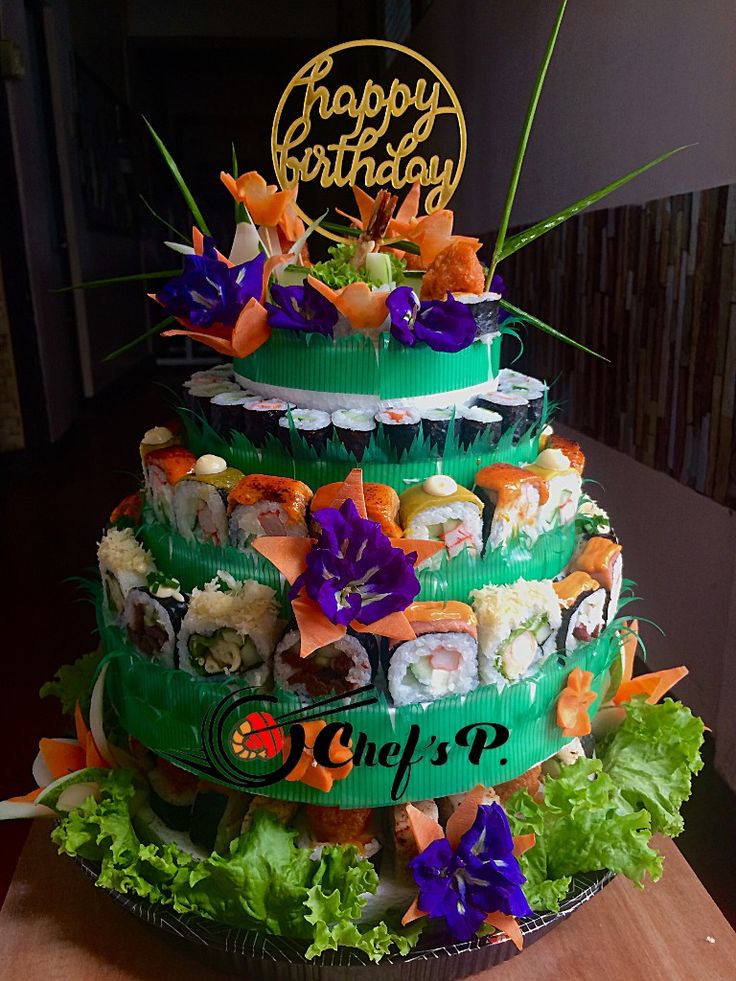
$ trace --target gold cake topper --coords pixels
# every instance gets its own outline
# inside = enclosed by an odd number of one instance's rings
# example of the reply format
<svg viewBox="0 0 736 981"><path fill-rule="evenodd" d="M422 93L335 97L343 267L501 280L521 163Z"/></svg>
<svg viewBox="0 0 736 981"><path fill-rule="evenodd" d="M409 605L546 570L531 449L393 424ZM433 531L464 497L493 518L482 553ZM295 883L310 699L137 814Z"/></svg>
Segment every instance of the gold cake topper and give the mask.
<svg viewBox="0 0 736 981"><path fill-rule="evenodd" d="M273 166L281 188L317 181L324 188L357 184L363 187L389 187L397 191L418 181L426 191L424 206L428 214L447 205L458 184L466 158L467 132L461 105L447 78L424 56L401 44L383 40L365 39L336 45L315 56L294 75L280 99L273 121L271 140ZM335 55L361 47L382 47L408 56L428 71L429 77L419 74L411 86L395 77L387 88L369 78L359 95L351 85L340 84L331 91L328 82L335 66ZM420 151L435 130L435 123L443 117L452 120L457 128L457 156L443 158L437 153L426 155ZM325 144L313 130L334 117L346 117L346 125L339 137ZM284 121L285 111L294 107L301 111L291 122ZM320 233L340 242L340 237L320 228ZM312 221L298 205L297 210L306 222Z"/></svg>

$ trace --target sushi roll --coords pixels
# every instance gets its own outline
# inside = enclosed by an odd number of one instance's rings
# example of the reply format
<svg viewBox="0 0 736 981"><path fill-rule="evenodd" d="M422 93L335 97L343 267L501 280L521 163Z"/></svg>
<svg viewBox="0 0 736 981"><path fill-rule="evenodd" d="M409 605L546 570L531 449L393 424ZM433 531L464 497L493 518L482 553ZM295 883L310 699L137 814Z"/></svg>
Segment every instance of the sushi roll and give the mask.
<svg viewBox="0 0 736 981"><path fill-rule="evenodd" d="M220 546L228 544L228 517L227 513L228 495L243 477L242 472L234 468L229 468L223 458L208 453L197 459L193 474L184 477L177 484L174 491L174 512L177 531L188 541L210 542Z"/></svg>
<svg viewBox="0 0 736 981"><path fill-rule="evenodd" d="M473 316L476 324L476 338L485 337L498 332L501 294L490 292L483 292L478 294L470 293L453 293L453 298L466 305Z"/></svg>
<svg viewBox="0 0 736 981"><path fill-rule="evenodd" d="M502 418L502 430L504 435L509 431L513 432L512 442L516 443L528 427L529 401L521 395L509 394L498 391L491 391L478 396L478 405L493 412L498 413Z"/></svg>
<svg viewBox="0 0 736 981"><path fill-rule="evenodd" d="M549 493L546 482L542 477L527 470L510 464L499 463L480 469L476 475L474 490L484 505L483 516L483 551L495 549L522 535L532 544L538 539L542 529L542 508L548 500Z"/></svg>
<svg viewBox="0 0 736 981"><path fill-rule="evenodd" d="M217 577L206 584L203 589L195 588L191 595L188 609L180 629L177 648L180 668L196 676L233 676L253 687L263 686L270 679L272 655L281 629L274 590L253 580L237 581L227 573L221 571Z"/></svg>
<svg viewBox="0 0 736 981"><path fill-rule="evenodd" d="M483 451L493 448L497 444L502 432L503 420L499 413L480 406L462 407L457 413L456 424L458 431L458 442L463 449L468 449L472 444L474 450Z"/></svg>
<svg viewBox="0 0 736 981"><path fill-rule="evenodd" d="M559 435L552 433L546 442L544 449L554 449L558 450L567 458L570 467L582 476L584 472L585 464L585 456L578 442Z"/></svg>
<svg viewBox="0 0 736 981"><path fill-rule="evenodd" d="M515 584L498 586L488 585L471 593L472 605L478 621L478 664L481 683L501 686L527 676L556 649L557 634L562 622L559 600L550 581L519 581Z"/></svg>
<svg viewBox="0 0 736 981"><path fill-rule="evenodd" d="M574 560L575 571L584 572L606 590L608 597L605 608L605 621L607 625L615 618L618 609L623 581L622 546L608 537L595 536L589 539L580 555Z"/></svg>
<svg viewBox="0 0 736 981"><path fill-rule="evenodd" d="M579 644L598 638L605 625L605 613L608 597L606 590L594 579L586 573L577 571L554 583L553 588L560 602L562 621L557 637L556 650L572 653Z"/></svg>
<svg viewBox="0 0 736 981"><path fill-rule="evenodd" d="M378 523L386 537L402 537L402 530L398 522L400 504L397 492L391 486L378 483L367 482L363 484L363 489L367 518ZM329 484L319 488L312 499L310 509L312 514L330 505L342 485L338 482ZM312 529L315 534L319 531L318 522L312 518Z"/></svg>
<svg viewBox="0 0 736 981"><path fill-rule="evenodd" d="M244 427L244 405L255 397L241 388L237 392L233 391L222 392L212 397L210 401L209 412L211 426L217 434L226 439L230 436L231 431L242 432Z"/></svg>
<svg viewBox="0 0 736 981"><path fill-rule="evenodd" d="M237 383L221 379L213 381L198 381L185 388L185 405L194 413L204 417L207 421L211 423L211 401L215 396L226 393L240 394L243 390Z"/></svg>
<svg viewBox="0 0 736 981"><path fill-rule="evenodd" d="M290 437L291 425L292 423L297 434L306 442L309 447L319 454L323 453L332 434L332 421L329 413L314 409L301 409L297 408L279 419L279 427L283 430L282 437L288 447L292 446Z"/></svg>
<svg viewBox="0 0 736 981"><path fill-rule="evenodd" d="M336 434L345 448L359 463L362 459L364 454L368 447L377 427L373 412L356 409L338 409L332 413L332 422Z"/></svg>
<svg viewBox="0 0 736 981"><path fill-rule="evenodd" d="M253 398L244 402L243 429L246 436L255 447L262 449L269 436L281 441L286 447L288 439L288 430L282 430L279 424L288 411L295 408L295 404L276 398L267 399Z"/></svg>
<svg viewBox="0 0 736 981"><path fill-rule="evenodd" d="M319 859L325 846L336 844L355 844L364 858L373 858L382 847L375 833L374 820L374 809L369 807L353 808L307 804L304 810L304 818L306 825L306 834L298 840L299 844L310 849L310 857L313 861Z"/></svg>
<svg viewBox="0 0 736 981"><path fill-rule="evenodd" d="M341 694L369 684L374 674L366 638L348 633L344 637L316 650L307 657L301 657L300 652L301 641L299 631L292 628L284 637L277 646L273 661L274 681L281 689L294 693L304 700L332 693Z"/></svg>
<svg viewBox="0 0 736 981"><path fill-rule="evenodd" d="M296 802L279 800L258 794L252 797L241 826L241 833L246 831L250 827L254 815L259 811L264 810L274 815L281 824L289 827L300 805Z"/></svg>
<svg viewBox="0 0 736 981"><path fill-rule="evenodd" d="M105 603L105 609L109 618L116 619L122 616L128 593L135 588L146 588L148 574L155 572L155 564L152 556L136 539L131 527L121 529L110 528L99 543L97 553Z"/></svg>
<svg viewBox="0 0 736 981"><path fill-rule="evenodd" d="M142 462L144 462L146 454L154 450L165 449L176 445L180 442L177 436L168 427L162 426L156 426L146 431L140 443L139 450Z"/></svg>
<svg viewBox="0 0 736 981"><path fill-rule="evenodd" d="M169 579L160 573L150 573L147 578L147 588L135 587L128 592L121 621L131 643L139 652L169 668L175 667L177 635L187 610L187 601L181 590L179 580Z"/></svg>
<svg viewBox="0 0 736 981"><path fill-rule="evenodd" d="M415 410L404 408L388 408L375 414L375 421L380 424L392 450L399 460L405 451L407 453L420 432L421 420L420 414Z"/></svg>
<svg viewBox="0 0 736 981"><path fill-rule="evenodd" d="M482 547L482 523L483 503L474 493L459 485L449 476L435 475L409 488L400 495L400 521L406 537L442 541L451 559L466 548L473 554L480 554Z"/></svg>
<svg viewBox="0 0 736 981"><path fill-rule="evenodd" d="M520 776L511 780L496 785L492 788L502 806L505 806L512 796L520 791L527 791L533 798L538 798L542 784L542 764L536 764Z"/></svg>
<svg viewBox="0 0 736 981"><path fill-rule="evenodd" d="M430 449L434 451L441 457L444 452L446 443L455 414L455 410L452 406L443 408L433 408L424 410L421 414L421 421L424 438L428 440Z"/></svg>
<svg viewBox="0 0 736 981"><path fill-rule="evenodd" d="M146 453L143 459L144 481L146 502L152 510L156 521L170 526L174 525L174 507L173 500L175 487L183 477L193 473L197 458L191 451L179 446L170 446L165 448L152 450Z"/></svg>
<svg viewBox="0 0 736 981"><path fill-rule="evenodd" d="M526 470L539 476L545 480L548 490L548 499L542 504L540 517L543 530L547 531L574 522L582 489L582 476L562 451L548 446L537 457L533 463L526 466Z"/></svg>
<svg viewBox="0 0 736 981"><path fill-rule="evenodd" d="M504 394L520 396L528 400L528 408L526 428L541 421L548 392L548 386L544 381L522 374L511 369L507 368L501 370L497 379L497 391Z"/></svg>
<svg viewBox="0 0 736 981"><path fill-rule="evenodd" d="M229 493L227 501L227 511L229 519L229 540L233 546L243 549L249 547L253 539L260 536L307 536L306 512L313 494L308 486L300 481L289 478L267 475L252 474L243 477Z"/></svg>
<svg viewBox="0 0 736 981"><path fill-rule="evenodd" d="M189 828L189 835L193 843L203 848L206 854L210 855L213 851L221 855L227 854L230 843L240 835L243 821L251 799L249 795L224 786L200 781L192 807Z"/></svg>
<svg viewBox="0 0 736 981"><path fill-rule="evenodd" d="M477 650L477 620L470 606L458 601L443 602L416 602L407 607L405 614L416 634L416 639L399 644L391 652L388 670L388 688L396 706L432 701L449 694L466 694L478 687Z"/></svg>

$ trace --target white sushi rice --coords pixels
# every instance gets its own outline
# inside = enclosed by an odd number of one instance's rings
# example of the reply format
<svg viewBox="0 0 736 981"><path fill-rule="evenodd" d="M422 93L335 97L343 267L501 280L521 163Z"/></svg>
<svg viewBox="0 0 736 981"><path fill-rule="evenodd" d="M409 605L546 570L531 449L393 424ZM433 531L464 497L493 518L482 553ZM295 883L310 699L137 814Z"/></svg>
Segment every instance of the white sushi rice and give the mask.
<svg viewBox="0 0 736 981"><path fill-rule="evenodd" d="M549 489L549 498L540 508L540 523L543 530L548 531L568 524L574 520L578 509L579 501L582 490L582 476L576 471L572 469L545 475Z"/></svg>
<svg viewBox="0 0 736 981"><path fill-rule="evenodd" d="M310 659L317 657L331 649L348 655L353 663L345 678L347 686L351 690L370 683L372 671L368 654L359 640L353 636L347 635L324 648L320 648L304 660L308 663ZM277 646L273 661L274 679L275 683L286 691L294 692L303 700L310 701L310 696L304 683L292 683L291 679L296 672L294 668L283 660L283 655L293 650L298 650L300 643L300 632L292 628L283 638Z"/></svg>
<svg viewBox="0 0 736 981"><path fill-rule="evenodd" d="M281 626L274 591L269 587L252 580L238 581L226 572L218 571L218 577L207 583L203 589L195 588L192 593L188 610L180 629L178 643L179 662L182 669L198 676L202 674L190 653L189 642L193 635L211 637L223 628L232 630L244 640L249 638L262 662L245 671L228 669L227 665L222 665L222 674L236 674L255 687L265 683L269 675L271 658ZM219 672L205 669L205 673L214 674ZM228 587L223 590L221 583Z"/></svg>
<svg viewBox="0 0 736 981"><path fill-rule="evenodd" d="M459 632L424 633L412 641L408 641L396 647L392 654L388 671L388 686L395 705L405 705L433 701L445 695L466 694L478 687L477 642L470 634ZM435 665L436 654L449 652L460 656L459 666L451 669Z"/></svg>
<svg viewBox="0 0 736 981"><path fill-rule="evenodd" d="M574 651L585 640L580 640L574 636L574 631L582 626L590 637L596 636L605 625L605 614L608 597L607 591L601 587L584 598L569 620L562 645L567 653Z"/></svg>
<svg viewBox="0 0 736 981"><path fill-rule="evenodd" d="M459 545L455 542L455 538L466 537L466 544L478 554L482 548L482 521L480 509L471 502L458 501L423 509L414 515L404 530L405 537L426 540L444 540L451 558L463 549L463 542Z"/></svg>
<svg viewBox="0 0 736 981"><path fill-rule="evenodd" d="M190 477L185 477L176 484L173 496L175 525L178 532L188 541L213 542L219 545L228 543L228 520L225 502L219 488L205 481Z"/></svg>
<svg viewBox="0 0 736 981"><path fill-rule="evenodd" d="M541 509L539 488L530 483L522 482L517 495L510 499L506 507L495 506L486 548L493 550L520 536L524 537L529 545L533 545L538 539L544 528Z"/></svg>
<svg viewBox="0 0 736 981"><path fill-rule="evenodd" d="M151 554L137 541L132 528L110 528L98 545L97 555L101 579L106 600L105 608L114 618L122 615L128 593L133 587L146 587L148 574L156 570L155 563Z"/></svg>
<svg viewBox="0 0 736 981"><path fill-rule="evenodd" d="M253 538L267 535L304 537L308 534L305 520L294 522L289 514L280 504L264 500L252 505L236 505L229 518L229 539L231 544L240 549L249 548Z"/></svg>
<svg viewBox="0 0 736 981"><path fill-rule="evenodd" d="M525 581L520 579L513 585L488 585L471 593L472 604L478 620L478 656L479 676L482 684L495 684L499 687L528 676L554 651L556 635L561 623L561 613L558 599L549 580Z"/></svg>

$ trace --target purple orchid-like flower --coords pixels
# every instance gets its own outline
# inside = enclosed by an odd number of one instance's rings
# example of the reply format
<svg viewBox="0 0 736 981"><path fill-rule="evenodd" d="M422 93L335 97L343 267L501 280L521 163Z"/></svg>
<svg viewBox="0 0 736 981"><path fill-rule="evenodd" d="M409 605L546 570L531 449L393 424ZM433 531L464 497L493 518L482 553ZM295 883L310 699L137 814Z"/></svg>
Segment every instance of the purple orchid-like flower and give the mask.
<svg viewBox="0 0 736 981"><path fill-rule="evenodd" d="M502 295L504 295L506 291L505 283L501 275L497 273L494 273L490 286L490 292Z"/></svg>
<svg viewBox="0 0 736 981"><path fill-rule="evenodd" d="M315 332L331 337L338 318L337 307L306 281L301 285L283 286L276 284L272 285L270 290L273 303L265 303L268 314L269 325L274 328Z"/></svg>
<svg viewBox="0 0 736 981"><path fill-rule="evenodd" d="M261 253L248 262L235 266L230 266L223 259L219 258L212 239L205 237L202 255L187 255L184 260L184 269L180 275L168 281L163 288L156 293L156 298L167 314L190 325L205 328L221 325L228 327L234 325L246 304L254 297L259 298L261 294L265 255Z"/></svg>
<svg viewBox="0 0 736 981"><path fill-rule="evenodd" d="M318 604L326 617L334 624L347 625L355 620L362 624L371 624L391 614L405 610L419 594L420 585L413 566L417 556L414 552L407 554L393 546L377 522L360 517L353 501L349 498L338 508L319 509L314 516L321 529L317 541L306 556L306 571L295 580L289 595L293 600L304 586L308 596Z"/></svg>
<svg viewBox="0 0 736 981"><path fill-rule="evenodd" d="M391 321L391 335L403 345L412 346L418 341L424 342L433 350L451 353L457 352L469 346L475 338L476 328L474 317L466 305L456 300L448 293L447 300L436 300L420 301L410 286L400 286L392 291L386 301Z"/></svg>
<svg viewBox="0 0 736 981"><path fill-rule="evenodd" d="M526 880L513 853L514 844L505 812L496 802L490 805L480 805L473 825L461 838L455 851L445 837L434 841L409 863L419 890L418 907L430 916L443 918L454 937L462 942L471 939L490 913L499 912L517 917L531 915L532 911L521 888Z"/></svg>

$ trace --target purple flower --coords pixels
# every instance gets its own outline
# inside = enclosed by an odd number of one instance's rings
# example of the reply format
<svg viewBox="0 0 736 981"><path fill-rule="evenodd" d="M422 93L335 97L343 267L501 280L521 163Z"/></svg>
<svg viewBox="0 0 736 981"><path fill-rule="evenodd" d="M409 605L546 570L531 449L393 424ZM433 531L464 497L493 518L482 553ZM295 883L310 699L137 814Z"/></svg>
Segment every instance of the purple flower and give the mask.
<svg viewBox="0 0 736 981"><path fill-rule="evenodd" d="M265 257L263 253L246 263L231 267L218 257L212 238L205 237L203 255L187 255L184 260L184 269L180 275L171 280L155 295L167 314L196 327L208 328L217 325L234 326L242 310L252 297L260 298Z"/></svg>
<svg viewBox="0 0 736 981"><path fill-rule="evenodd" d="M435 841L409 863L419 890L418 907L432 917L443 917L455 939L466 941L474 936L488 914L499 911L507 915L526 916L532 913L521 887L526 880L513 853L514 844L505 812L496 802L490 805L480 805L473 825L462 837L455 851L445 837Z"/></svg>
<svg viewBox="0 0 736 981"><path fill-rule="evenodd" d="M475 338L476 327L473 315L466 305L456 300L449 292L446 300L419 301L415 292L409 286L400 286L392 291L386 301L391 321L391 332L395 339L407 346L412 346L418 341L424 342L433 350L454 353L468 347Z"/></svg>
<svg viewBox="0 0 736 981"><path fill-rule="evenodd" d="M302 285L284 286L273 284L270 291L274 303L265 303L268 314L268 320L270 327L320 333L331 337L338 318L337 308L325 297L307 282Z"/></svg>
<svg viewBox="0 0 736 981"><path fill-rule="evenodd" d="M500 274L494 273L490 286L490 292L500 294L502 297L505 293L506 289L504 281Z"/></svg>
<svg viewBox="0 0 736 981"><path fill-rule="evenodd" d="M334 624L346 625L355 619L362 624L370 624L392 613L405 610L420 592L420 585L413 567L417 553L405 554L401 549L395 548L376 522L359 517L354 501L347 499L339 509L327 508L319 510L313 515L321 529L317 541L307 555L305 572L294 582L289 597L294 599L303 587L310 598L317 602L325 616Z"/></svg>

